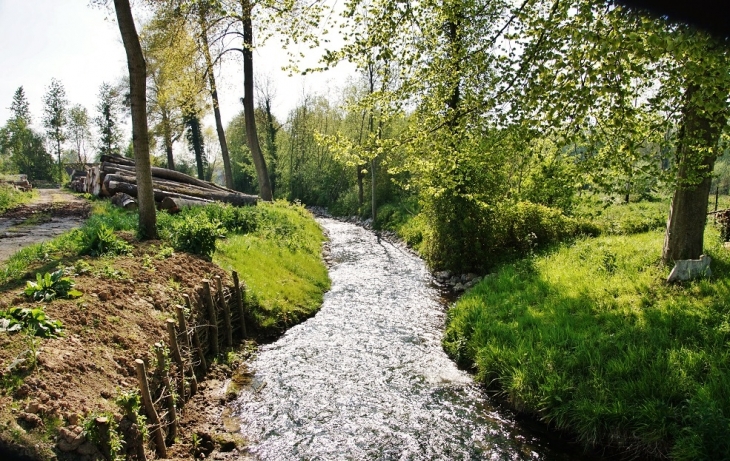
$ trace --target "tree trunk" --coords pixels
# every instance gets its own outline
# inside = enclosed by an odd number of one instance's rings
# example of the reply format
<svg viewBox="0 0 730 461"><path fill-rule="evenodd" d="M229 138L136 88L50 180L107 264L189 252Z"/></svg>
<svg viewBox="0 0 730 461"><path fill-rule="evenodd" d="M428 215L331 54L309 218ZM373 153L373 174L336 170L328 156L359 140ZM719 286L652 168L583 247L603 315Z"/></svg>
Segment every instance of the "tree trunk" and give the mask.
<svg viewBox="0 0 730 461"><path fill-rule="evenodd" d="M130 98L132 118L132 134L135 157L139 208L139 234L142 239L157 239L156 212L153 193L149 149L149 137L147 123L146 94L146 65L131 11L129 0L114 0L116 15L127 58L130 81Z"/></svg>
<svg viewBox="0 0 730 461"><path fill-rule="evenodd" d="M201 35L200 39L206 63L208 78L213 105L217 133L221 149L221 156L223 161L225 185L229 188L233 188L233 181L231 163L220 112L216 82L215 80L207 33L208 25L204 8L202 6L199 10L199 18L201 29Z"/></svg>
<svg viewBox="0 0 730 461"><path fill-rule="evenodd" d="M683 117L677 143L678 172L676 189L674 193L668 219L662 258L666 264L677 260L698 259L703 252L703 240L708 202L712 179L711 175L716 157L716 148L722 128L727 122L726 89L715 88L711 89L701 88L696 84L690 84L685 94L686 101L683 111Z"/></svg>
<svg viewBox="0 0 730 461"><path fill-rule="evenodd" d="M256 169L259 186L259 193L262 200L267 201L272 201L273 197L267 167L258 140L254 110L253 60L253 38L252 15L252 5L250 0L241 0L242 9L244 45L243 50L244 84L244 114L248 147L251 152L253 161Z"/></svg>
<svg viewBox="0 0 730 461"><path fill-rule="evenodd" d="M167 111L163 111L162 115L163 133L166 154L167 160L167 168L171 170L175 169L173 153L172 138L169 116L168 117Z"/></svg>

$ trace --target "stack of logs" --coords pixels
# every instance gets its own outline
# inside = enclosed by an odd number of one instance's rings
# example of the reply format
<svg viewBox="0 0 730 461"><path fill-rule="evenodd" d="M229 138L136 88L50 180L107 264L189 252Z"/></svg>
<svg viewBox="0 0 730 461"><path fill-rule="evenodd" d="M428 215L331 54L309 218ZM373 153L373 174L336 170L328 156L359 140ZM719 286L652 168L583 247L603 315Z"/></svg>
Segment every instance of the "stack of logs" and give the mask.
<svg viewBox="0 0 730 461"><path fill-rule="evenodd" d="M0 179L0 183L10 186L16 189L24 192L32 190L32 186L28 180L26 175L22 174L18 175L11 175L4 179Z"/></svg>
<svg viewBox="0 0 730 461"><path fill-rule="evenodd" d="M217 358L224 349L232 350L235 340L246 339L246 288L234 270L232 274L233 287L223 286L220 276L202 280L202 288L195 291L192 296L183 295L186 306L175 305L176 319L166 319L167 337L152 345L155 353L154 367L139 358L135 360L142 406L145 414L151 441L159 458L167 458L167 447L174 442L178 435L179 414L185 404L198 390L198 379L203 379L210 368L210 358ZM130 432L122 431L128 458L146 459L139 429ZM95 422L100 435L109 431L109 422L106 417ZM140 422L132 408L128 408L125 417L136 429ZM105 437L101 437L97 448L103 453L108 453L110 449Z"/></svg>
<svg viewBox="0 0 730 461"><path fill-rule="evenodd" d="M174 212L185 206L202 205L216 201L231 204L235 206L255 205L258 199L256 196L244 194L207 181L201 180L177 171L156 167L151 167L154 198L158 208ZM91 194L95 196L110 197L120 194L114 203L125 208L136 207L137 185L134 160L116 155L102 155L100 164L86 168L85 174L80 173L72 179L71 188L77 191Z"/></svg>

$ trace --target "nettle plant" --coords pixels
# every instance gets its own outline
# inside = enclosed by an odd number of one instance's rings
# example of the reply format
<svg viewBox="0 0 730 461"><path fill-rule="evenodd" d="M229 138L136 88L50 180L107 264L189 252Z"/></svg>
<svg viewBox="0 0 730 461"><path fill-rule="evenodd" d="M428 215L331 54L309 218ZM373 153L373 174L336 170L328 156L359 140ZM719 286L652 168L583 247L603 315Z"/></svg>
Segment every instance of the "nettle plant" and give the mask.
<svg viewBox="0 0 730 461"><path fill-rule="evenodd" d="M24 291L25 295L31 297L34 301L43 302L48 302L58 298L75 298L80 297L83 293L73 288L75 285L71 278L66 276L62 268L52 273L36 274L36 282L28 281Z"/></svg>

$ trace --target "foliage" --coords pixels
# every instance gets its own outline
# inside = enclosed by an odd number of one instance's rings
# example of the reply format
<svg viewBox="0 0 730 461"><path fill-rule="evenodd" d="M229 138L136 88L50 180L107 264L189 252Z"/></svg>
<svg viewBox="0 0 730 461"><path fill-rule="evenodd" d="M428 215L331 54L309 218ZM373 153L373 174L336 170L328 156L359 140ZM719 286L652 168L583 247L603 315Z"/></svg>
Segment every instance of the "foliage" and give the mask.
<svg viewBox="0 0 730 461"><path fill-rule="evenodd" d="M47 319L43 306L34 308L29 308L11 307L6 310L0 310L0 332L4 331L9 333L24 330L29 331L31 335L47 338L53 338L62 335L62 325L60 321Z"/></svg>
<svg viewBox="0 0 730 461"><path fill-rule="evenodd" d="M45 273L43 276L39 271L36 275L36 282L28 281L24 291L25 295L31 297L34 301L43 302L48 302L58 298L73 298L80 297L83 293L73 288L75 284L70 277L64 276L65 272L62 268L51 273Z"/></svg>
<svg viewBox="0 0 730 461"><path fill-rule="evenodd" d="M465 366L476 366L477 377L519 410L535 415L558 429L571 431L586 445L606 444L639 456L671 456L675 459L724 459L728 449L727 433L730 411L726 394L730 381L727 367L728 299L730 260L717 242L709 251L713 259L713 280L703 280L673 287L663 283L669 269L659 265L662 235L657 231L629 236L614 236L578 240L547 253L503 266L459 300L449 312L444 345L449 354ZM718 241L715 232L709 229L710 241Z"/></svg>
<svg viewBox="0 0 730 461"><path fill-rule="evenodd" d="M56 145L58 164L58 177L60 183L61 175L61 144L67 139L66 128L68 122L67 111L68 101L65 94L65 89L60 81L54 78L51 83L44 98L44 114L43 123L48 136Z"/></svg>
<svg viewBox="0 0 730 461"><path fill-rule="evenodd" d="M122 140L122 136L119 119L123 109L121 89L105 82L100 86L98 95L99 99L96 108L99 115L94 117L93 121L99 133L98 156L105 155L121 154L121 149L120 144Z"/></svg>
<svg viewBox="0 0 730 461"><path fill-rule="evenodd" d="M97 225L88 225L83 228L84 242L84 247L83 254L89 254L95 256L128 254L132 251L133 247L128 243L115 234L114 228L108 226L103 221Z"/></svg>
<svg viewBox="0 0 730 461"><path fill-rule="evenodd" d="M12 208L17 205L28 201L37 195L37 192L23 192L14 188L13 186L0 185L0 213Z"/></svg>
<svg viewBox="0 0 730 461"><path fill-rule="evenodd" d="M177 250L200 255L210 258L215 251L217 239L225 235L220 222L216 220L208 220L202 215L198 215L197 217L185 216L177 220L173 226L172 233L172 239L173 247Z"/></svg>
<svg viewBox="0 0 730 461"><path fill-rule="evenodd" d="M29 109L29 105L22 86L16 90L11 107L12 116L0 130L0 155L3 159L3 166L6 172L27 174L29 180L50 180L53 176L53 160L46 150L43 137L34 131L31 127L32 122Z"/></svg>
<svg viewBox="0 0 730 461"><path fill-rule="evenodd" d="M324 237L321 230L308 212L298 205L292 205L276 201L273 205L259 204L258 209L259 224L252 233L231 235L219 244L213 259L216 264L228 270L236 270L247 285L247 295L251 311L251 324L259 331L265 334L279 333L285 328L313 314L321 305L323 293L330 287L326 268L321 259L321 247Z"/></svg>
<svg viewBox="0 0 730 461"><path fill-rule="evenodd" d="M92 412L87 415L82 424L83 429L83 433L91 442L97 446L107 445L110 461L120 461L124 459L123 452L123 441L121 436L118 431L118 424L114 414L110 412ZM99 418L105 418L108 422L108 434L100 434L98 425L96 421Z"/></svg>

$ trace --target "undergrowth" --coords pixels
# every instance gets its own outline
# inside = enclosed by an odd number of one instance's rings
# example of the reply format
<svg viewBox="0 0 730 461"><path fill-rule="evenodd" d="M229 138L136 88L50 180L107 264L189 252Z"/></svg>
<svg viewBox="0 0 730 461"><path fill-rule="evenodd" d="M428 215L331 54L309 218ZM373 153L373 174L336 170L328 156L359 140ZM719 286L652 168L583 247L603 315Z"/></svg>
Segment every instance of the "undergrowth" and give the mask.
<svg viewBox="0 0 730 461"><path fill-rule="evenodd" d="M581 239L504 266L461 298L449 312L444 344L446 351L464 366L475 368L479 380L487 384L518 410L535 415L555 427L572 432L586 445L609 445L640 457L667 456L680 460L710 460L729 459L730 443L730 254L720 246L716 231L708 226L705 244L712 259L713 279L668 286L665 281L669 269L660 264L663 232L657 231L629 236L606 236L593 239Z"/></svg>

